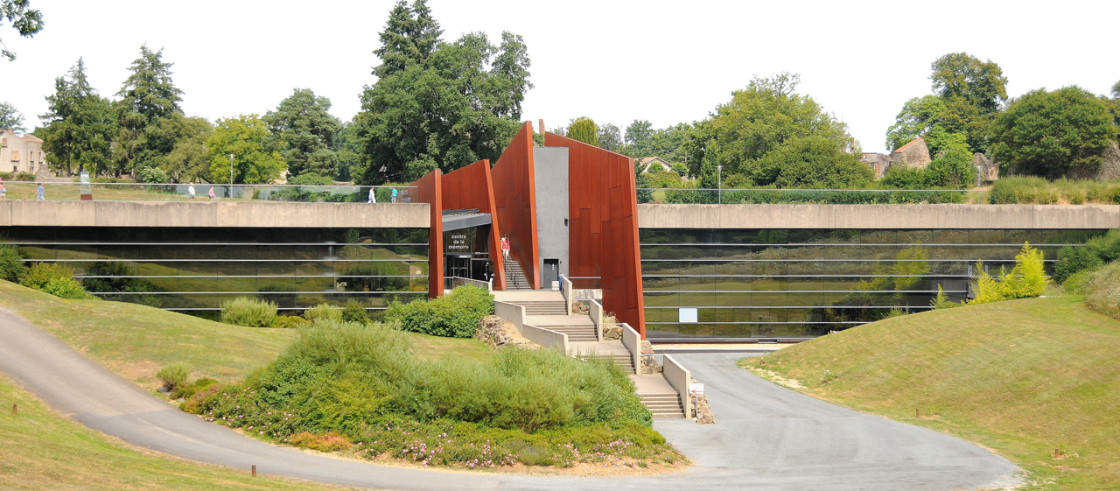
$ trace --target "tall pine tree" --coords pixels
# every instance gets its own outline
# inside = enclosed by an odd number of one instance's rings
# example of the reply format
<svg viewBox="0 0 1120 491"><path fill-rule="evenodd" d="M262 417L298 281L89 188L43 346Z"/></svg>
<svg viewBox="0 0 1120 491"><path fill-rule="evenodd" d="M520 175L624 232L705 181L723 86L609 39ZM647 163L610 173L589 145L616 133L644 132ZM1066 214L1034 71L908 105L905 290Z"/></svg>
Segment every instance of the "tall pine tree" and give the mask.
<svg viewBox="0 0 1120 491"><path fill-rule="evenodd" d="M173 149L178 138L174 131L168 131L169 123L176 115L182 116L180 105L182 91L175 86L172 80L172 64L162 60L162 50L153 52L143 44L140 55L130 66L130 74L117 94L123 98L116 103L120 129L117 148L114 154L117 175L123 172L135 173L145 167L160 167L164 159Z"/></svg>
<svg viewBox="0 0 1120 491"><path fill-rule="evenodd" d="M87 170L96 173L104 171L110 161L110 143L116 131L116 121L109 101L99 96L89 83L85 71L84 60L80 58L67 76L55 78L55 93L46 97L48 104L48 112L40 117L47 124L41 133L48 163L56 172L68 174Z"/></svg>

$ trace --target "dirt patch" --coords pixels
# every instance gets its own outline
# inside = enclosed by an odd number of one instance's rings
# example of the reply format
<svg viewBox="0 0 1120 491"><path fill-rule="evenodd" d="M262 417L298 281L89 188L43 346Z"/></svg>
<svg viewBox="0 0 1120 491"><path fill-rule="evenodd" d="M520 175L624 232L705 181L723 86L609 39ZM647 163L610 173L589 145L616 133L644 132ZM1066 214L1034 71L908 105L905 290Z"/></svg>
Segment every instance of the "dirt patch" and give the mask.
<svg viewBox="0 0 1120 491"><path fill-rule="evenodd" d="M807 388L795 379L789 379L782 376L775 372L757 367L751 366L747 366L748 369L760 377L788 388L801 390Z"/></svg>

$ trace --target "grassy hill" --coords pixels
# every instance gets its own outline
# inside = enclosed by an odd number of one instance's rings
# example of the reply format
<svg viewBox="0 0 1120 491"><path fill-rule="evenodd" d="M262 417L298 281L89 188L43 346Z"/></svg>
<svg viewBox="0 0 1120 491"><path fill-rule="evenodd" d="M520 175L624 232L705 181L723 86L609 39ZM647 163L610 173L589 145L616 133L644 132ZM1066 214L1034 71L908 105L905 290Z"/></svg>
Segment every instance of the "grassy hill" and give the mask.
<svg viewBox="0 0 1120 491"><path fill-rule="evenodd" d="M224 382L239 380L252 371L273 361L298 334L298 330L240 327L135 304L97 300L67 300L0 280L0 304L50 332L112 371L152 391L161 384L154 375L162 368L176 362L186 363L192 370L192 378L210 377ZM474 359L485 359L492 352L480 341L444 338L408 333L416 354L423 358L438 358L448 354Z"/></svg>
<svg viewBox="0 0 1120 491"><path fill-rule="evenodd" d="M1115 487L1120 480L1120 360L1120 321L1089 311L1079 297L1066 296L1000 302L897 317L818 338L763 357L742 360L741 365L767 377L798 382L803 392L840 404L956 435L989 448L1027 469L1034 486L1046 489L1101 489Z"/></svg>

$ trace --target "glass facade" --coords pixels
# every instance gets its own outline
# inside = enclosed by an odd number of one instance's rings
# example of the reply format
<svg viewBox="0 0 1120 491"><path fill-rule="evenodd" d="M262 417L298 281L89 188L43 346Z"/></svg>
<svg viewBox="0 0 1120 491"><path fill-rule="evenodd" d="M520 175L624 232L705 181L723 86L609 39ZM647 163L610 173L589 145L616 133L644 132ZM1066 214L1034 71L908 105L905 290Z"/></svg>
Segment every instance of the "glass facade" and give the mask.
<svg viewBox="0 0 1120 491"><path fill-rule="evenodd" d="M970 282L979 259L991 274L1010 267L1025 241L1042 251L1050 268L1061 246L1078 245L1105 232L1098 230L800 230L788 229L738 230L641 229L640 235L647 336L654 341L691 338L748 338L811 337L877 320L896 309L911 312L929 309L939 287L955 302L969 297Z"/></svg>
<svg viewBox="0 0 1120 491"><path fill-rule="evenodd" d="M352 299L360 302L372 313L383 309L394 297L405 301L426 296L428 271L428 229L202 228L5 227L0 229L0 242L15 244L28 262L59 262L73 269L88 291L107 300L141 303L165 309L211 315L219 311L222 301L241 296L253 296L276 303L281 310L298 311L322 303L341 305Z"/></svg>

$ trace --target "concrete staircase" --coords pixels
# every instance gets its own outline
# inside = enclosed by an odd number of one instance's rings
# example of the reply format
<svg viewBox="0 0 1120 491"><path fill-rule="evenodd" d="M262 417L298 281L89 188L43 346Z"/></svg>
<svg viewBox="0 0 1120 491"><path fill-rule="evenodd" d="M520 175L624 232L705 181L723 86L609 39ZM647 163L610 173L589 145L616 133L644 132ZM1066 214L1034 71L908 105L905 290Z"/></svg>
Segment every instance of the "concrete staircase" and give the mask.
<svg viewBox="0 0 1120 491"><path fill-rule="evenodd" d="M562 300L556 301L545 301L515 301L507 302L525 307L525 314L528 316L540 316L544 315L553 316L568 316L566 303Z"/></svg>
<svg viewBox="0 0 1120 491"><path fill-rule="evenodd" d="M518 262L511 257L504 261L506 288L508 290L531 290L531 286Z"/></svg>
<svg viewBox="0 0 1120 491"><path fill-rule="evenodd" d="M580 355L580 359L587 360L609 360L622 369L624 373L631 374L637 374L633 362L633 358L628 354L610 354L600 355L596 354L594 355Z"/></svg>
<svg viewBox="0 0 1120 491"><path fill-rule="evenodd" d="M685 416L679 395L675 393L669 394L665 393L645 394L639 393L638 395L643 403L651 412L654 418L684 418Z"/></svg>

